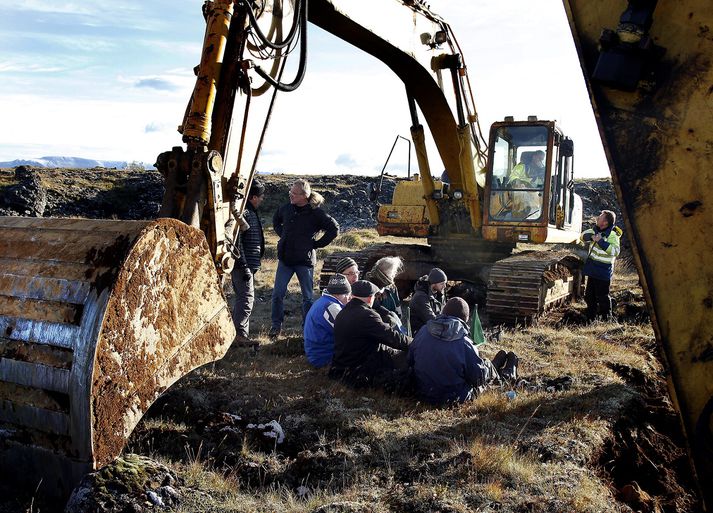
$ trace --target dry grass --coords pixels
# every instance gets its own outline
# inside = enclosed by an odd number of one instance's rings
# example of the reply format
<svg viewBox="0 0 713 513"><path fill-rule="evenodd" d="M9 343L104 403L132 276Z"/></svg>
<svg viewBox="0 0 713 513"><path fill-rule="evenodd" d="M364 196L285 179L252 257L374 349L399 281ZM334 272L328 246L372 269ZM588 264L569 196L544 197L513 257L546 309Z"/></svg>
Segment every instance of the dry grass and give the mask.
<svg viewBox="0 0 713 513"><path fill-rule="evenodd" d="M653 337L650 325L607 323L557 329L545 321L525 329L505 332L500 342L488 342L480 349L483 356L492 357L500 348L516 351L521 357L520 374L534 385L549 378L573 376L569 390L549 391L541 387L518 389L515 400L508 400L503 387L489 390L474 402L447 408L431 408L409 398L389 396L377 390L354 391L328 379L325 372L311 369L302 355L299 292L295 281L290 285L286 308L286 338L272 344L265 335L269 322L271 281L276 262L268 258L258 276L258 297L251 330L262 346L256 355L235 347L223 361L193 373L159 402L133 435L131 450L148 451L172 463L194 492L178 511L292 511L296 512L357 511L528 511L577 512L622 511L596 463L611 436L614 424L627 413L640 392L612 370L612 364L631 367L654 379L662 369L650 353ZM277 419L287 434L284 445L268 444L243 429L246 422L266 422ZM209 426L220 412L240 415L244 420L233 439ZM360 247L373 239L368 230L341 235L339 244ZM192 456L165 436L173 418L177 434ZM627 275L619 278L616 287L632 288L637 278Z"/></svg>

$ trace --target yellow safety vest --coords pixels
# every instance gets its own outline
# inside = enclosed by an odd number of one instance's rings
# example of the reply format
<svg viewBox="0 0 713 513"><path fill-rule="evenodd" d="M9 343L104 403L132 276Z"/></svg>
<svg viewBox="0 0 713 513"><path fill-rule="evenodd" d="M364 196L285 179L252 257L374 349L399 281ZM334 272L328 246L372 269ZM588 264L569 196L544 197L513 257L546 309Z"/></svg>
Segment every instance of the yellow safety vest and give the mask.
<svg viewBox="0 0 713 513"><path fill-rule="evenodd" d="M602 249L598 243L591 241L589 258L597 262L613 266L616 258L620 253L620 234L622 233L620 229L616 227L613 227L609 235L604 240L609 243L609 245L606 250ZM587 234L595 235L594 229L588 229L581 234L580 238L583 242L585 241L584 236Z"/></svg>
<svg viewBox="0 0 713 513"><path fill-rule="evenodd" d="M528 184L532 183L531 177L527 174L525 165L522 162L513 167L510 173L508 180L510 182L517 180L523 181Z"/></svg>

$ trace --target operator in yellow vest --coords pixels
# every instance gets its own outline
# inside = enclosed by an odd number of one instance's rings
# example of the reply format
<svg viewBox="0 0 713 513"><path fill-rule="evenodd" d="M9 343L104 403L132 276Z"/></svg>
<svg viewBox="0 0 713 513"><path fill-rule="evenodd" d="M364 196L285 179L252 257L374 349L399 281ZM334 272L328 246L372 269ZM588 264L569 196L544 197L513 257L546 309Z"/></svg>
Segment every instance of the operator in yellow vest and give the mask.
<svg viewBox="0 0 713 513"><path fill-rule="evenodd" d="M590 243L589 254L583 269L583 275L587 277L585 296L585 301L587 305L587 317L591 322L599 315L606 320L610 319L612 315L611 308L610 286L616 257L620 254L620 238L623 232L619 228L614 226L616 219L616 214L609 210L603 210L597 219L595 228L584 231L581 236L581 240Z"/></svg>
<svg viewBox="0 0 713 513"><path fill-rule="evenodd" d="M508 186L516 188L528 188L532 186L532 180L527 171L529 163L529 156L527 152L523 152L520 158L520 162L512 168L508 176Z"/></svg>

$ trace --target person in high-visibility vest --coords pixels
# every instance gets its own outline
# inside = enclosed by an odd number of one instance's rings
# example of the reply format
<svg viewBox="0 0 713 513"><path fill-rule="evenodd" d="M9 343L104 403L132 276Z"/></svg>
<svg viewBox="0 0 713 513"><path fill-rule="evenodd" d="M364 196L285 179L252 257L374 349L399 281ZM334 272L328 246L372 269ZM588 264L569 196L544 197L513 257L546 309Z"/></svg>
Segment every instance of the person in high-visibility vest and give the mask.
<svg viewBox="0 0 713 513"><path fill-rule="evenodd" d="M509 186L519 188L526 188L532 186L532 179L528 174L527 169L529 164L528 159L529 155L525 152L520 156L520 162L511 169L508 178L508 182Z"/></svg>
<svg viewBox="0 0 713 513"><path fill-rule="evenodd" d="M614 263L620 252L620 241L622 230L614 226L616 219L616 214L609 210L603 210L596 220L596 226L592 229L585 230L581 236L581 240L590 243L589 253L583 269L583 275L587 277L585 296L585 301L587 305L587 316L590 321L596 319L598 315L608 321L612 316L612 309L610 293L610 286L613 275Z"/></svg>

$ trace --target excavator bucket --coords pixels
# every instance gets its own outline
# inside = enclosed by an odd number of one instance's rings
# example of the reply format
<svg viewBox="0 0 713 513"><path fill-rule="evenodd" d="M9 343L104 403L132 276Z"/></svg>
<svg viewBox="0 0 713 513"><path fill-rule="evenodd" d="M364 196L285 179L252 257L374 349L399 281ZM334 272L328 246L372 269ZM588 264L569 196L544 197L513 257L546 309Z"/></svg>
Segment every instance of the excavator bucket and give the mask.
<svg viewBox="0 0 713 513"><path fill-rule="evenodd" d="M0 473L34 487L41 481L44 492L66 497L84 474L109 462L120 454L130 433L153 401L174 382L197 367L222 358L236 334L204 234L176 220L126 221L0 217Z"/></svg>

